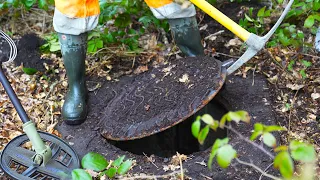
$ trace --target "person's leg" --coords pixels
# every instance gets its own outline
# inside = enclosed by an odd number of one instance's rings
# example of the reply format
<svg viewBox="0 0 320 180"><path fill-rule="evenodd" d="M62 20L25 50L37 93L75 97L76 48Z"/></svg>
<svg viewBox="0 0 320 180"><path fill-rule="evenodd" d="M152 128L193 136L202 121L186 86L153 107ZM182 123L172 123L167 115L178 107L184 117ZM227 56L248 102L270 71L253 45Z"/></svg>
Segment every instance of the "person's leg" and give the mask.
<svg viewBox="0 0 320 180"><path fill-rule="evenodd" d="M86 102L87 92L85 78L85 63L87 46L87 33L83 33L79 35L72 35L68 34L58 33L61 46L61 50L65 69L66 69L68 84L68 91L66 95L62 110L62 116L64 120L67 124L79 124L83 122L86 118L87 114L87 107Z"/></svg>
<svg viewBox="0 0 320 180"><path fill-rule="evenodd" d="M196 14L195 7L192 5L187 8L182 8L179 4L175 3L171 0L144 0L148 5L156 18L161 19L168 19L168 20L173 36L175 42L178 46L181 51L187 56L200 56L204 55L204 50L203 46L201 42L201 38L196 19L195 14Z"/></svg>
<svg viewBox="0 0 320 180"><path fill-rule="evenodd" d="M85 78L85 63L87 48L87 33L96 27L98 20L100 11L99 2L98 0L88 2L84 0L70 0L66 1L62 0L55 0L56 7L53 20L54 29L58 33L62 56L67 75L68 85L68 89L62 109L62 115L63 119L67 124L74 125L81 124L86 119L87 113L87 103L86 105L87 92Z"/></svg>

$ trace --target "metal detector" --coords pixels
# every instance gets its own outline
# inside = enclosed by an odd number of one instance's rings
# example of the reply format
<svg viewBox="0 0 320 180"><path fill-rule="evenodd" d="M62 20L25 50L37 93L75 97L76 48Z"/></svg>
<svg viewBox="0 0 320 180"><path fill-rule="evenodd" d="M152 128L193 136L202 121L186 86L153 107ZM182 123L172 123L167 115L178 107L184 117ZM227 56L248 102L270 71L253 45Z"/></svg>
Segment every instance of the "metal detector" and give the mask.
<svg viewBox="0 0 320 180"><path fill-rule="evenodd" d="M19 115L19 116L23 123L23 130L25 133L14 138L6 145L1 153L0 160L0 166L5 173L12 178L20 180L43 179L57 180L70 179L72 170L80 167L80 160L74 149L65 142L56 136L45 132L37 131L33 122L29 120L29 118L9 82L2 68L2 63L0 69L0 81ZM15 58L17 54L17 48L12 39L2 31L0 29L0 35L10 44L10 50L9 59L6 63L12 62ZM30 149L25 144L29 142L33 145Z"/></svg>

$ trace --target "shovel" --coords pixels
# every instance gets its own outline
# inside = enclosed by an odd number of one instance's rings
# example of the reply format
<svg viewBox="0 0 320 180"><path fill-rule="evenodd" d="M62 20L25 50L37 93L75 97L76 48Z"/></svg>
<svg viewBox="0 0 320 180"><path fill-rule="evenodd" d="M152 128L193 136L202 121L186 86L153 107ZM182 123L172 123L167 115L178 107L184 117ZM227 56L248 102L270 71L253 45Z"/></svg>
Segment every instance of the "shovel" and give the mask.
<svg viewBox="0 0 320 180"><path fill-rule="evenodd" d="M276 23L268 33L262 37L255 34L249 32L240 26L209 3L204 0L189 0L191 2L213 18L245 42L248 47L244 54L235 62L231 66L227 68L227 75L231 74L238 69L245 63L251 59L255 55L264 47L266 43L278 28L289 11L294 1L295 0L290 0L288 4L280 17Z"/></svg>
<svg viewBox="0 0 320 180"><path fill-rule="evenodd" d="M212 100L220 90L225 82L227 76L233 73L260 51L282 22L295 0L290 0L278 21L266 35L262 37L247 31L221 12L204 0L189 0L194 4L216 20L245 42L248 47L244 54L235 62L231 60L223 62L210 58L197 57L181 59L169 63L173 64L168 65L148 71L129 80L122 78L118 83L111 83L107 82L104 88L111 89L107 91L114 93L108 96L102 116L99 125L102 128L101 135L107 139L118 141L122 141L138 139L158 133L167 129L185 120L194 114ZM182 76L179 73L179 67L188 67L185 71L191 70L184 77L183 83L190 77L192 81L184 86L178 83L179 79L175 76ZM180 86L180 89L170 90L175 86ZM170 68L171 72L163 73ZM202 87L197 89L193 87ZM168 103L170 100L173 104Z"/></svg>

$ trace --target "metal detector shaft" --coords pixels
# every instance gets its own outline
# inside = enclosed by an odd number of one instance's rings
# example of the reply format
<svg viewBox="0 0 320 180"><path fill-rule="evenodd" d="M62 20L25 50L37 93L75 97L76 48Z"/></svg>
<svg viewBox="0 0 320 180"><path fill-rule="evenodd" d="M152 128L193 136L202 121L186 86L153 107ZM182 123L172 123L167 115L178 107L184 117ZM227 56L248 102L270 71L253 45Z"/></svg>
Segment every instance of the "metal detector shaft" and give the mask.
<svg viewBox="0 0 320 180"><path fill-rule="evenodd" d="M2 68L0 64L0 81L2 84L5 90L14 106L20 117L23 123L27 123L29 120L29 118L21 104L18 98L10 84L7 78L4 73Z"/></svg>

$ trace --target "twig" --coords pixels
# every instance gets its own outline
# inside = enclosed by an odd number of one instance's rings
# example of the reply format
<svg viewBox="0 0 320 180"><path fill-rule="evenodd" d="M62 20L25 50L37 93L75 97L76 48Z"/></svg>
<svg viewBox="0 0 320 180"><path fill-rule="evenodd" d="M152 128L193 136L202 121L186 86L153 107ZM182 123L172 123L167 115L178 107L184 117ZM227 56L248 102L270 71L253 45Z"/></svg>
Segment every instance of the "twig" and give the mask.
<svg viewBox="0 0 320 180"><path fill-rule="evenodd" d="M261 169L255 165L254 164L243 161L239 160L241 159L235 158L238 162L238 163L249 166L255 169L261 173L263 175L272 179L277 180L281 180L280 178L276 177L265 172Z"/></svg>
<svg viewBox="0 0 320 180"><path fill-rule="evenodd" d="M263 171L266 173L267 173L267 170L274 164L272 163ZM260 180L262 179L263 175L262 173L259 179Z"/></svg>
<svg viewBox="0 0 320 180"><path fill-rule="evenodd" d="M44 34L45 30L46 16L46 14L44 14L42 25L42 36Z"/></svg>
<svg viewBox="0 0 320 180"><path fill-rule="evenodd" d="M289 53L284 53L285 55L290 54L299 55L308 56L313 58L320 59L320 56L317 56L309 54L294 52L287 52Z"/></svg>
<svg viewBox="0 0 320 180"><path fill-rule="evenodd" d="M299 91L300 90L297 90L292 101L289 114L289 120L288 124L289 122L288 127L288 132L290 132L291 128L291 121L292 109L295 103L296 98L297 94Z"/></svg>
<svg viewBox="0 0 320 180"><path fill-rule="evenodd" d="M256 65L253 70L253 77L252 86L254 86L255 80L254 82L255 78L254 80L255 75Z"/></svg>
<svg viewBox="0 0 320 180"><path fill-rule="evenodd" d="M229 125L230 126L226 126L226 128L230 130L236 134L243 140L255 147L259 149L267 155L272 159L276 158L273 156L275 155L273 155L265 149L252 141L251 141L245 137L237 131L234 129Z"/></svg>
<svg viewBox="0 0 320 180"><path fill-rule="evenodd" d="M217 55L222 55L228 57L235 58L239 59L241 57L237 56L234 56L222 53L218 52L213 53Z"/></svg>
<svg viewBox="0 0 320 180"><path fill-rule="evenodd" d="M207 179L211 180L213 179L209 177L204 175L201 173L200 174L201 176Z"/></svg>
<svg viewBox="0 0 320 180"><path fill-rule="evenodd" d="M149 161L157 168L160 168L152 161L153 160L149 157L143 152L144 155L148 160Z"/></svg>
<svg viewBox="0 0 320 180"><path fill-rule="evenodd" d="M280 68L280 71L283 72L284 70L283 71L283 66L275 59L271 52L269 52L266 48L265 51L272 60L277 66L275 67Z"/></svg>
<svg viewBox="0 0 320 180"><path fill-rule="evenodd" d="M179 158L180 164L181 176L181 180L184 180L184 176L182 162L181 157L179 153L177 151L177 154Z"/></svg>
<svg viewBox="0 0 320 180"><path fill-rule="evenodd" d="M44 101L47 100L48 96L52 93L55 87L58 83L63 82L61 81L57 81L53 83L50 87L50 89L48 93L45 97Z"/></svg>
<svg viewBox="0 0 320 180"><path fill-rule="evenodd" d="M163 175L155 175L151 176L145 175L137 176L126 178L122 178L124 177L118 178L124 180L129 180L144 179L154 179L161 178L161 179L170 177L181 173L179 169L178 171L175 171L171 173Z"/></svg>

